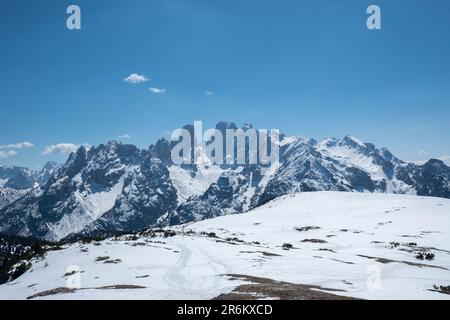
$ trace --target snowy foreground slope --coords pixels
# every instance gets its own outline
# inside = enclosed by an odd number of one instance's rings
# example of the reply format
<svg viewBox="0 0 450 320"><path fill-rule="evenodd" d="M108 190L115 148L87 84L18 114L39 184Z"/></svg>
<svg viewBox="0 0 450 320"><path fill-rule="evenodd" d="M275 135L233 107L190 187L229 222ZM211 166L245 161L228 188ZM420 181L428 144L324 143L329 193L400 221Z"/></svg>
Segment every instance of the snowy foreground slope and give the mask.
<svg viewBox="0 0 450 320"><path fill-rule="evenodd" d="M30 269L15 281L0 286L0 299L211 299L216 297L293 298L326 298L353 297L367 299L449 299L450 295L435 291L434 286L450 286L450 200L404 195L331 192L312 192L284 196L246 213L225 216L173 228L164 237L162 232L145 231L135 235L117 237L98 242L69 244L61 250L47 252L44 258L35 258ZM435 254L432 260L416 258L419 252ZM290 288L294 295L279 294L284 288ZM68 284L79 284L80 289L66 289Z"/></svg>

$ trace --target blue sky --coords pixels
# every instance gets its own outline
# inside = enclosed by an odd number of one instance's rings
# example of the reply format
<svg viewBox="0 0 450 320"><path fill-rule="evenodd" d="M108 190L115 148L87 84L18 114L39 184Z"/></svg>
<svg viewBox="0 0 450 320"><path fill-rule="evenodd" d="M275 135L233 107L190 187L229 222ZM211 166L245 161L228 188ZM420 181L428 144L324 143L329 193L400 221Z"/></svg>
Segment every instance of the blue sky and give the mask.
<svg viewBox="0 0 450 320"><path fill-rule="evenodd" d="M196 120L203 120L207 128L220 120L252 123L259 128L278 128L288 134L320 138L350 134L381 147L385 146L404 160L416 160L450 155L450 2L446 0L398 0L394 1L334 0L271 0L96 0L46 1L1 0L0 5L0 165L13 164L37 167L49 160L63 160L67 155L54 153L68 148L57 148L42 155L47 146L63 143L78 144L97 144L115 139L145 147L169 131ZM366 9L370 3L380 5L382 12L382 30L372 32L366 28ZM66 7L75 3L81 7L82 30L69 31L66 27ZM149 81L133 85L122 80L132 73L145 75ZM20 142L31 142L35 147L7 147ZM152 93L149 88L167 89L165 93ZM206 90L216 94L207 96ZM129 139L118 139L127 134Z"/></svg>

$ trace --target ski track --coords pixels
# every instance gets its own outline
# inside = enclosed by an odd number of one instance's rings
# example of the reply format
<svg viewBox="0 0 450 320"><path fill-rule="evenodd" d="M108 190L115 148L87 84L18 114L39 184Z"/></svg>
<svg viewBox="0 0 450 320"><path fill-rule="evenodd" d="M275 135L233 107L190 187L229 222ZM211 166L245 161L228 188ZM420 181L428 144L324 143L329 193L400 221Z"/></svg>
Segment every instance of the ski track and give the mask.
<svg viewBox="0 0 450 320"><path fill-rule="evenodd" d="M176 262L163 277L164 280L170 289L181 291L182 296L190 296L194 297L203 295L207 292L211 292L218 288L220 281L221 281L220 276L231 273L231 267L215 258L203 248L196 248L193 250L178 241L176 245L180 252L178 260ZM197 267L201 267L203 269L202 274L196 274L189 277L185 276L190 270ZM180 241L184 241L182 237Z"/></svg>
<svg viewBox="0 0 450 320"><path fill-rule="evenodd" d="M192 251L184 245L178 243L177 246L180 251L179 258L174 266L170 268L170 269L164 276L164 278L169 287L173 289L185 291L189 289L189 283L185 276L183 275L183 271L186 267L192 255Z"/></svg>

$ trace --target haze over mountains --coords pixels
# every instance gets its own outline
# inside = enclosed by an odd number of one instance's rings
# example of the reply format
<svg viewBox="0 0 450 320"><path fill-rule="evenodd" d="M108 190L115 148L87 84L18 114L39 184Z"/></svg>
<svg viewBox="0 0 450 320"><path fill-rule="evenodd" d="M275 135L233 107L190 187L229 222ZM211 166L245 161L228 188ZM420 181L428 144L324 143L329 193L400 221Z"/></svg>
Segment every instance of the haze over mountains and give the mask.
<svg viewBox="0 0 450 320"><path fill-rule="evenodd" d="M69 236L139 230L146 227L165 226L206 219L221 215L244 212L282 195L307 191L343 191L405 194L450 198L450 168L439 160L430 160L422 165L401 161L385 148L380 148L350 136L339 139L334 138L321 141L299 137L282 136L280 143L280 165L269 175L262 175L260 165L232 165L212 166L202 147L197 152L201 155L196 163L191 165L174 165L170 159L171 142L162 139L142 150L133 145L117 143L113 141L90 148L81 147L62 165L50 163L40 172L33 172L25 168L9 167L0 167L0 233L26 236L34 236L49 240L59 240ZM215 127L221 130L238 127L233 123L221 122ZM249 129L251 125L243 125L243 130Z"/></svg>

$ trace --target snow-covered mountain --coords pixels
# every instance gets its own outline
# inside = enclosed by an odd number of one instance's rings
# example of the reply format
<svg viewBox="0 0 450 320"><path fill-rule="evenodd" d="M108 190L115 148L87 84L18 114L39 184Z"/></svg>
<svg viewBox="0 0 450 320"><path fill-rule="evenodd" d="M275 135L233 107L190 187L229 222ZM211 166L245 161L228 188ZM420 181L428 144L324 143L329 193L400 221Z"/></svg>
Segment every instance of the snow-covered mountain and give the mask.
<svg viewBox="0 0 450 320"><path fill-rule="evenodd" d="M41 170L37 171L29 170L28 168L12 166L0 166L0 209L20 198L33 188L38 187L46 182L50 176L54 174L59 167L58 163L52 162L48 162Z"/></svg>
<svg viewBox="0 0 450 320"><path fill-rule="evenodd" d="M170 155L173 142L162 139L144 151L134 146L113 142L88 149L82 147L70 156L67 162L49 178L47 182L34 188L23 197L0 210L0 232L25 236L31 235L50 240L57 240L72 235L88 235L137 230L151 226L167 226L210 218L225 214L245 212L282 195L305 191L343 191L410 194L450 198L450 169L441 160L431 160L422 165L403 162L384 148L379 149L348 135L342 139L328 139L318 142L312 139L281 135L279 166L271 168L270 174L262 175L260 165L232 165L212 166L203 146L196 148L197 163L189 165L173 165ZM223 131L230 128L238 128L234 123L220 121L215 128ZM192 133L193 125L183 127ZM247 124L241 127L245 130L252 127Z"/></svg>
<svg viewBox="0 0 450 320"><path fill-rule="evenodd" d="M12 203L17 200L23 196L29 191L28 189L22 190L18 190L10 188L4 188L0 187L0 209Z"/></svg>
<svg viewBox="0 0 450 320"><path fill-rule="evenodd" d="M113 237L100 241L80 241L57 248L48 247L46 253L21 263L29 269L20 278L0 286L0 299L237 299L341 299L347 297L370 299L450 299L447 289L450 282L450 199L388 194L336 192L306 192L283 196L243 214L224 216L162 230L144 230L132 234Z"/></svg>
<svg viewBox="0 0 450 320"><path fill-rule="evenodd" d="M0 166L0 187L16 189L28 189L33 187L36 179L36 173L28 169L23 167L9 166Z"/></svg>

